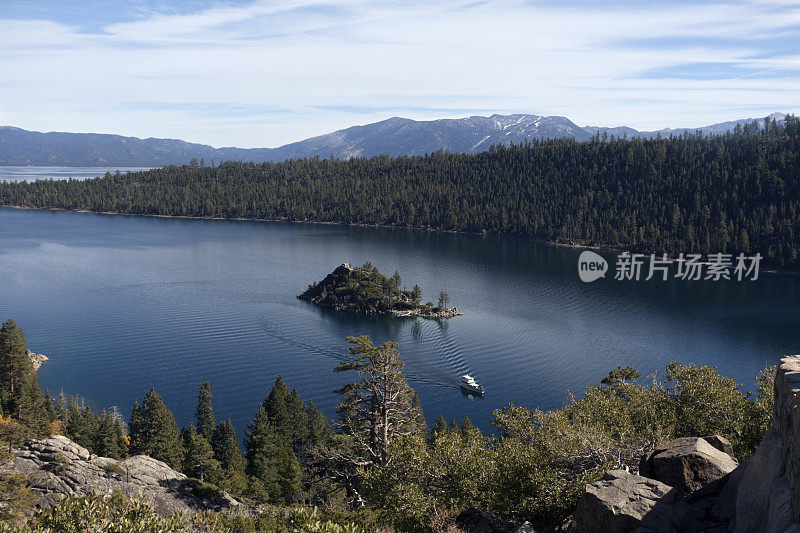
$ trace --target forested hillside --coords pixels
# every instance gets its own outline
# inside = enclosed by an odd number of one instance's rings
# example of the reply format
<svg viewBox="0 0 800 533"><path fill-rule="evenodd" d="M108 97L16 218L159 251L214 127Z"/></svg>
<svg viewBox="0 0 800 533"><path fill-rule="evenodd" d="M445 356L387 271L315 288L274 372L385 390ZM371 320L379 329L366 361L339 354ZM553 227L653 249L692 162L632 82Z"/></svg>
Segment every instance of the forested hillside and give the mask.
<svg viewBox="0 0 800 533"><path fill-rule="evenodd" d="M0 205L74 209L135 214L267 219L391 225L461 231L518 234L546 241L616 246L644 252L761 253L767 265L798 269L800 222L800 119L789 116L784 123L749 124L723 136L686 135L669 139L631 140L600 137L581 143L566 139L537 141L476 154L435 153L430 156L341 160L306 159L264 164L226 163L219 166L172 166L145 172L80 181L51 181L0 184Z"/></svg>

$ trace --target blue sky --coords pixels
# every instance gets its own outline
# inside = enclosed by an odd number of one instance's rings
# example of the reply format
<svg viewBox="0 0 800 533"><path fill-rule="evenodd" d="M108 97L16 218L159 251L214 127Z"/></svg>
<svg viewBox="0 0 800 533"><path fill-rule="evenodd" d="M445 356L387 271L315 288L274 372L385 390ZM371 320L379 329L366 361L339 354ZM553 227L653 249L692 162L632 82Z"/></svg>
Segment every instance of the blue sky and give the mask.
<svg viewBox="0 0 800 533"><path fill-rule="evenodd" d="M580 125L627 125L641 129L697 126L775 112L800 112L800 1L780 0L726 1L504 1L358 1L272 0L224 1L191 0L172 2L145 0L65 1L1 0L0 19L0 124L42 131L104 132L143 137L173 137L220 146L275 146L357 124L398 116L420 119L451 118L490 113L526 113L567 116Z"/></svg>

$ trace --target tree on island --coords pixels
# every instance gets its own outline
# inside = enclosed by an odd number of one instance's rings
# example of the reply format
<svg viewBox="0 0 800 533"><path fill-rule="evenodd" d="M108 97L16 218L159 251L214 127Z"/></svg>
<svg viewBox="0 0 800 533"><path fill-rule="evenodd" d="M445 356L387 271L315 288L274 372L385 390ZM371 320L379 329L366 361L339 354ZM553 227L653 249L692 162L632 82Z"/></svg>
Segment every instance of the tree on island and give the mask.
<svg viewBox="0 0 800 533"><path fill-rule="evenodd" d="M415 284L411 292L412 300L413 298L414 303L418 304L421 302L422 296L422 290L419 286L418 284Z"/></svg>
<svg viewBox="0 0 800 533"><path fill-rule="evenodd" d="M438 307L446 310L450 302L450 298L447 292L443 290L440 294L438 302Z"/></svg>

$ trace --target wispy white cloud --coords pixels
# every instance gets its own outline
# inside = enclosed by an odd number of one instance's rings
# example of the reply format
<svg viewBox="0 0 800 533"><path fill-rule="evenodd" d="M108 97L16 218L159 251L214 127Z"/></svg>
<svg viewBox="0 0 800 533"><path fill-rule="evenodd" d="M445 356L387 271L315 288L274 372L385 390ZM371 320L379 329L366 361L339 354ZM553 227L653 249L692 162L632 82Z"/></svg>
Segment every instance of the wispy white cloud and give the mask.
<svg viewBox="0 0 800 533"><path fill-rule="evenodd" d="M170 136L219 145L270 146L393 115L425 119L496 111L567 115L578 123L623 124L644 128L691 126L779 110L798 112L797 90L800 85L800 7L796 2L770 1L695 3L540 3L518 0L479 3L407 1L261 0L244 4L217 4L188 13L152 13L134 20L104 25L90 31L53 20L5 20L0 6L0 67L13 82L0 85L0 123L45 130L110 131L141 136Z"/></svg>

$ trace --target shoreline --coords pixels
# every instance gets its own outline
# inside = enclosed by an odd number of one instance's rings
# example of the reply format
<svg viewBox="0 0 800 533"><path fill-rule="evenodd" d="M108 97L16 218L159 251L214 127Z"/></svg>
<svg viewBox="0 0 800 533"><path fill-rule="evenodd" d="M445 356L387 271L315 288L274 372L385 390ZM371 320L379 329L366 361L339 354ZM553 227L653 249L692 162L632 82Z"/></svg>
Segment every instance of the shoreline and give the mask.
<svg viewBox="0 0 800 533"><path fill-rule="evenodd" d="M196 220L248 222L263 222L293 224L307 224L392 229L419 230L435 233L443 233L482 236L513 237L522 238L540 244L570 248L605 251L619 253L623 252L636 253L629 248L619 246L575 243L566 243L539 239L517 233L507 233L484 230L480 231L450 230L425 226L411 226L372 224L349 222L294 220L286 218L251 218L237 217L233 218L223 217L209 217L182 215L149 214L127 213L108 211L96 211L84 209L73 209L53 207L36 207L13 205L0 205L0 208L39 211L66 211L78 213L112 216L122 216ZM772 268L759 268L760 273L780 275L790 277L800 278L800 270L792 270ZM672 262L678 261L675 257L668 256L668 260Z"/></svg>

